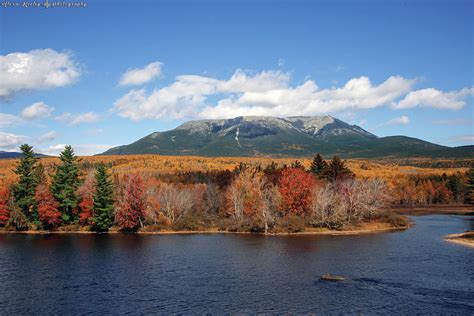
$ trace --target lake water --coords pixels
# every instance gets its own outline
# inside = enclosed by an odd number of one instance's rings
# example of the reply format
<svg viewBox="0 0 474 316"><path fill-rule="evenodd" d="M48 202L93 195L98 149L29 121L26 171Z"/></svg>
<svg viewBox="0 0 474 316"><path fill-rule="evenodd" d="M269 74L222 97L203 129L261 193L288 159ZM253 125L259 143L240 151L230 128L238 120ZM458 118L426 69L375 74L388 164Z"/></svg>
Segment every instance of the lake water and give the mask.
<svg viewBox="0 0 474 316"><path fill-rule="evenodd" d="M162 314L181 312L185 314L221 313L361 313L366 314L413 313L474 314L474 250L442 241L444 235L474 229L472 218L457 216L425 216L413 218L417 226L406 231L381 234L353 236L284 236L228 235L20 235L0 235L0 314L66 314L103 313ZM326 272L348 277L347 281L338 283L319 281L320 276Z"/></svg>

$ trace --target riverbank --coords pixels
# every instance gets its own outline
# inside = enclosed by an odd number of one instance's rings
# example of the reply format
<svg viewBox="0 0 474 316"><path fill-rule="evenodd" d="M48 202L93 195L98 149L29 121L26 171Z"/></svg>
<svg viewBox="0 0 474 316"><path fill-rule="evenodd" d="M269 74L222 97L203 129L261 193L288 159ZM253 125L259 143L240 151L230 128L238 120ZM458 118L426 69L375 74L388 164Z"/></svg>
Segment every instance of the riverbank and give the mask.
<svg viewBox="0 0 474 316"><path fill-rule="evenodd" d="M388 209L393 213L401 215L419 216L426 215L474 215L474 207L471 205L430 205L432 206L410 207L397 207Z"/></svg>
<svg viewBox="0 0 474 316"><path fill-rule="evenodd" d="M474 232L465 232L467 233L456 234L452 234L445 236L445 240L449 242L465 246L472 248L474 248Z"/></svg>
<svg viewBox="0 0 474 316"><path fill-rule="evenodd" d="M351 235L370 234L404 230L410 228L411 224L405 227L394 227L391 223L377 222L363 222L359 224L346 226L340 229L316 228L306 228L305 231L299 232L258 233L252 232L241 232L224 230L220 230L217 228L212 228L204 230L180 230L138 231L129 234L156 235L189 234L244 234L263 235L274 236L297 235L331 235L335 236L340 235ZM6 230L0 227L0 234L84 234L125 234L127 233L114 228L107 232L97 232L84 229L80 230L39 230L17 231Z"/></svg>

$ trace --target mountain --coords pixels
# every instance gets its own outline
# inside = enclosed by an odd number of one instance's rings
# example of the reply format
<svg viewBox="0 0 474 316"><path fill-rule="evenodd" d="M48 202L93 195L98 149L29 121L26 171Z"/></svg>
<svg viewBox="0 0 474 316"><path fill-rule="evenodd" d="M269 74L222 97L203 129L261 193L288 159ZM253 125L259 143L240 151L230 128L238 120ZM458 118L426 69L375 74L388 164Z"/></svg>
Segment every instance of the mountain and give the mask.
<svg viewBox="0 0 474 316"><path fill-rule="evenodd" d="M309 156L319 153L328 156L337 154L343 157L351 157L366 158L391 156L398 157L441 157L452 158L461 157L468 158L474 156L474 146L448 147L427 142L419 139L402 136L378 137L358 126L348 124L331 116L319 116L309 117L303 116L283 118L264 116L246 116L230 119L189 121L170 131L153 133L133 143L108 149L103 155L151 154L170 155L231 156Z"/></svg>
<svg viewBox="0 0 474 316"><path fill-rule="evenodd" d="M18 152L14 152L0 151L0 159L15 159L20 158L22 157L22 153ZM40 158L43 157L49 157L49 156L42 154L36 154L35 156Z"/></svg>

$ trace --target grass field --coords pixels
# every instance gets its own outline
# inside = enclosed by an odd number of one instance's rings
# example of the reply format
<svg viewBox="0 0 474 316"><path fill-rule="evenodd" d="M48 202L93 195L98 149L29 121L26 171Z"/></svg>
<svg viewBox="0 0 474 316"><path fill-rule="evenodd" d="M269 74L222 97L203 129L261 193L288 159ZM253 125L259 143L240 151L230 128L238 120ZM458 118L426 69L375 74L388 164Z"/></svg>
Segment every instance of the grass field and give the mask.
<svg viewBox="0 0 474 316"><path fill-rule="evenodd" d="M255 166L260 165L264 167L273 161L279 165L289 165L297 159L293 158L260 158L238 157L220 157L172 156L146 155L115 155L111 156L85 156L80 158L82 167L86 169L100 163L108 164L114 174L142 173L149 175L193 171L232 170L241 163ZM468 170L468 166L472 166L474 161L469 159L459 160L405 159L401 161L395 160L347 160L348 167L360 178L366 178L381 177L385 179L390 179L414 175L430 176L429 175L453 174L457 172L464 172ZM7 185L16 179L13 171L17 163L17 159L2 159L0 163L0 185ZM55 167L59 162L59 158L49 157L40 159L48 174L52 173ZM298 159L307 169L311 165L311 159ZM426 166L438 166L436 167L424 167Z"/></svg>

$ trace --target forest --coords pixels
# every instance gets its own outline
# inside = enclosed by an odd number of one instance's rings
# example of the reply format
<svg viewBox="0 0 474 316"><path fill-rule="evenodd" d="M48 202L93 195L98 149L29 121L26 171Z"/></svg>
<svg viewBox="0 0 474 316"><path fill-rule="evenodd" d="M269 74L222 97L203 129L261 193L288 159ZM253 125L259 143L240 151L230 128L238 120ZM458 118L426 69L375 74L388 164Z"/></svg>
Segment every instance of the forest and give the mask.
<svg viewBox="0 0 474 316"><path fill-rule="evenodd" d="M20 148L24 157L15 162L12 175L4 165L0 191L0 228L9 231L115 231L132 232L185 231L212 231L270 233L292 233L321 228L338 229L369 222L383 222L395 227L407 227L407 219L391 212L392 208L421 206L474 204L474 168L458 168L433 170L383 166L364 161L357 164L345 162L336 156L327 161L318 154L308 160L242 158L228 159L211 158L119 157L78 157L71 146L66 146L58 158L37 158L32 147L24 143ZM154 165L160 160L159 168Z"/></svg>

